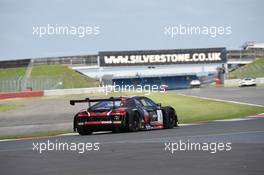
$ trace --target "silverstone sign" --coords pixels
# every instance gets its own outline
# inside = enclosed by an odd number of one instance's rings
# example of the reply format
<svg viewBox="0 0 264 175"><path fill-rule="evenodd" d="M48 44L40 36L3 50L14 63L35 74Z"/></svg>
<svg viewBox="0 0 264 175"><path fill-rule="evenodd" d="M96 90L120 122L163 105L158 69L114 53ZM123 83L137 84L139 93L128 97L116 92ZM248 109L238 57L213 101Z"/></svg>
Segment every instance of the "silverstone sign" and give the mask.
<svg viewBox="0 0 264 175"><path fill-rule="evenodd" d="M205 49L191 49L169 50L160 50L138 51L128 51L106 52L99 52L100 66L125 66L141 65L145 65L178 64L190 64L213 63L226 63L226 48L207 48Z"/></svg>

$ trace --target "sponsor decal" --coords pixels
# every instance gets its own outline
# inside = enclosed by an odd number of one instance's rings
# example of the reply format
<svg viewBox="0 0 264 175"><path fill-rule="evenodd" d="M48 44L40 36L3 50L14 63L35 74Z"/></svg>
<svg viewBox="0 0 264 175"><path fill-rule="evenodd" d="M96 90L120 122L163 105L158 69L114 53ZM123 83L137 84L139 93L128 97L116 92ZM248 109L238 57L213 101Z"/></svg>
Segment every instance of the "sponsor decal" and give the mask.
<svg viewBox="0 0 264 175"><path fill-rule="evenodd" d="M112 121L102 121L102 124L112 124Z"/></svg>
<svg viewBox="0 0 264 175"><path fill-rule="evenodd" d="M91 125L104 124L120 124L123 122L121 121L88 121L83 124L87 125Z"/></svg>
<svg viewBox="0 0 264 175"><path fill-rule="evenodd" d="M207 49L193 49L171 50L148 51L134 51L112 52L99 52L100 66L122 66L135 65L158 64L184 64L207 63L222 63L226 62L226 48L209 48Z"/></svg>

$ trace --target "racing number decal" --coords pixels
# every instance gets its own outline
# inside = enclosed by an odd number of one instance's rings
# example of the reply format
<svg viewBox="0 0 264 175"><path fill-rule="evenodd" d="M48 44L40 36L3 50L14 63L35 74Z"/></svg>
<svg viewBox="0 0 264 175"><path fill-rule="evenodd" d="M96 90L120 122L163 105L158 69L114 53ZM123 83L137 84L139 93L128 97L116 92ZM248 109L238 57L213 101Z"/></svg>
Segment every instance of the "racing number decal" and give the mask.
<svg viewBox="0 0 264 175"><path fill-rule="evenodd" d="M157 110L158 122L164 123L163 122L163 115L162 110Z"/></svg>

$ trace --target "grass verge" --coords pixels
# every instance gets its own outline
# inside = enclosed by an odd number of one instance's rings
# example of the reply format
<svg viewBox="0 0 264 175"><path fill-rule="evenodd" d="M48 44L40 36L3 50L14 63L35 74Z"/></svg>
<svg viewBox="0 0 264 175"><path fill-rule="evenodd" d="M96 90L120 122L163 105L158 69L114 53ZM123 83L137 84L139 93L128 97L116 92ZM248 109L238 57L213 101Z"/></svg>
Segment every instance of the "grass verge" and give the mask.
<svg viewBox="0 0 264 175"><path fill-rule="evenodd" d="M20 139L24 138L39 137L52 136L56 136L62 134L71 133L74 131L70 130L61 130L59 131L49 131L37 132L24 134L10 135L0 136L0 140L7 139Z"/></svg>
<svg viewBox="0 0 264 175"><path fill-rule="evenodd" d="M173 106L176 110L179 117L180 124L181 123L201 122L213 120L224 119L236 118L259 114L264 112L264 107L259 107L232 103L226 102L220 102L211 100L199 99L199 98L183 96L168 92L161 95L155 94L151 94L149 97L155 101L162 103L162 105L169 105Z"/></svg>
<svg viewBox="0 0 264 175"><path fill-rule="evenodd" d="M25 75L26 69L25 67L22 67L18 68L10 68L0 69L0 78L4 78L15 77L20 77Z"/></svg>
<svg viewBox="0 0 264 175"><path fill-rule="evenodd" d="M9 111L13 109L15 109L19 107L23 107L25 105L15 104L0 104L0 112L5 112Z"/></svg>
<svg viewBox="0 0 264 175"><path fill-rule="evenodd" d="M230 71L229 77L232 78L240 78L250 77L255 78L260 77L264 77L264 58L260 58L255 61L247 65L241 67L231 72Z"/></svg>
<svg viewBox="0 0 264 175"><path fill-rule="evenodd" d="M63 88L78 88L93 87L97 87L99 83L99 82L93 79L76 72L72 69L65 65L41 65L37 66L34 66L32 70L31 75L32 77L37 76L61 76L63 79Z"/></svg>

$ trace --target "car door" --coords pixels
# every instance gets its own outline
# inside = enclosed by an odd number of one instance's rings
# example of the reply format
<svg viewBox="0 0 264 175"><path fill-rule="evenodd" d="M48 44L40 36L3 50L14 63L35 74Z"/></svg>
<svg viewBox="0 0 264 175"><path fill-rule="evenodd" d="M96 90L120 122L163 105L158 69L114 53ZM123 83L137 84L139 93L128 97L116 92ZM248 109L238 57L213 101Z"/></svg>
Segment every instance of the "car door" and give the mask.
<svg viewBox="0 0 264 175"><path fill-rule="evenodd" d="M140 103L142 104L142 108L148 113L149 119L149 124L152 126L159 125L163 123L163 119L162 112L158 105L150 99L146 98L147 97L143 97L139 99Z"/></svg>

